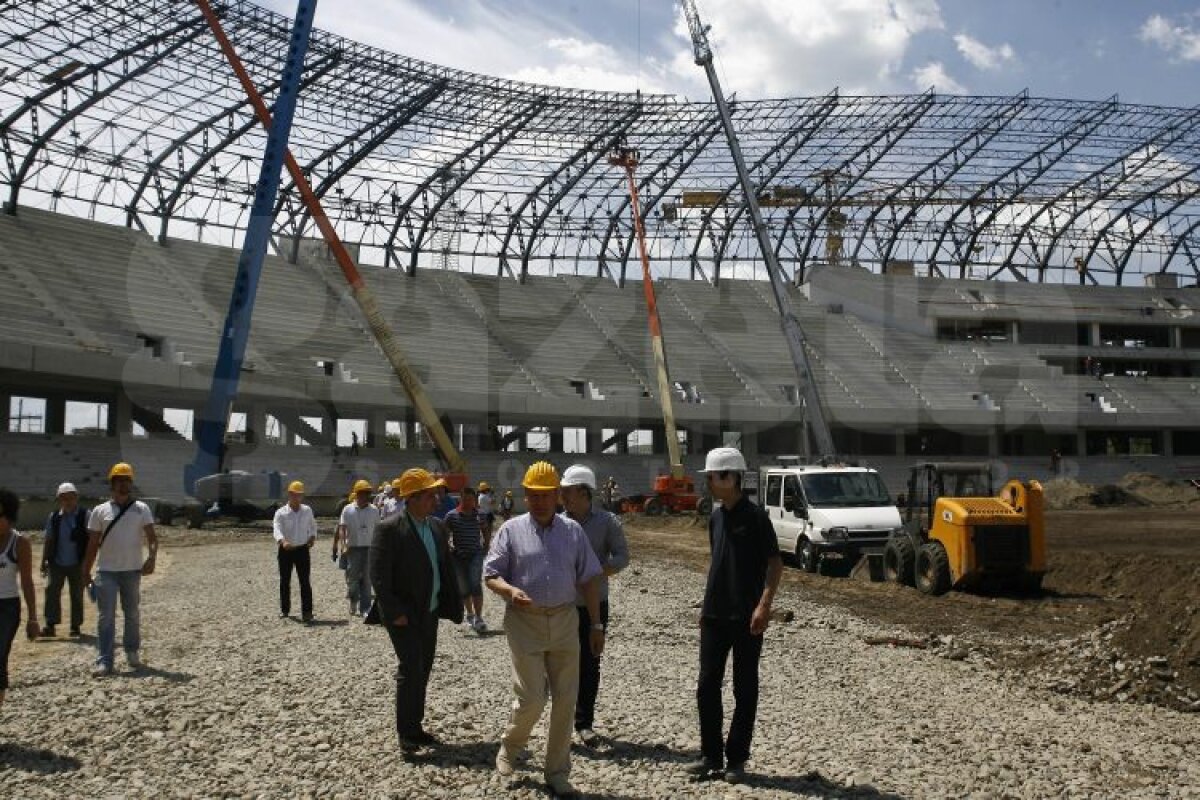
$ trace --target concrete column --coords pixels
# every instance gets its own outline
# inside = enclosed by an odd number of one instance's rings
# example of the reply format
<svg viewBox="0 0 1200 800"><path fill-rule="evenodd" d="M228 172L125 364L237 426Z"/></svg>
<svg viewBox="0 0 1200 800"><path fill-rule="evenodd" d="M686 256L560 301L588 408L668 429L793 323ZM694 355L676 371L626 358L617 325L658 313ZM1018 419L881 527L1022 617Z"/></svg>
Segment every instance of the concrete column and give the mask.
<svg viewBox="0 0 1200 800"><path fill-rule="evenodd" d="M1100 323L1094 322L1089 324L1089 346L1095 347L1099 347L1101 339L1100 328Z"/></svg>
<svg viewBox="0 0 1200 800"><path fill-rule="evenodd" d="M1161 433L1161 448L1160 455L1164 457L1174 457L1173 431L1169 429L1163 429Z"/></svg>
<svg viewBox="0 0 1200 800"><path fill-rule="evenodd" d="M757 430L748 431L744 429L742 431L742 444L741 451L747 462L757 462L759 454L757 435Z"/></svg>
<svg viewBox="0 0 1200 800"><path fill-rule="evenodd" d="M10 421L11 393L5 392L0 393L0 432L8 432L10 427Z"/></svg>
<svg viewBox="0 0 1200 800"><path fill-rule="evenodd" d="M1168 346L1173 349L1182 349L1183 345L1182 332L1182 328L1178 326L1172 326L1169 330L1169 342Z"/></svg>
<svg viewBox="0 0 1200 800"><path fill-rule="evenodd" d="M1086 431L1080 428L1076 433L1076 448L1078 457L1083 457L1087 455L1087 438Z"/></svg>
<svg viewBox="0 0 1200 800"><path fill-rule="evenodd" d="M588 427L586 430L586 452L590 455L595 455L600 454L603 440L603 431L599 428Z"/></svg>
<svg viewBox="0 0 1200 800"><path fill-rule="evenodd" d="M267 407L260 403L252 403L246 412L246 444L259 445L265 443L267 416Z"/></svg>
<svg viewBox="0 0 1200 800"><path fill-rule="evenodd" d="M998 458L1001 454L1001 444L999 431L995 429L991 429L987 435L987 453L990 458Z"/></svg>
<svg viewBox="0 0 1200 800"><path fill-rule="evenodd" d="M379 448L385 446L387 411L380 409L370 410L367 416L364 446L368 448Z"/></svg>
<svg viewBox="0 0 1200 800"><path fill-rule="evenodd" d="M66 397L62 395L51 395L46 398L45 432L50 434L61 435L65 433L65 415Z"/></svg>
<svg viewBox="0 0 1200 800"><path fill-rule="evenodd" d="M1010 333L1010 337L1012 344L1019 344L1019 330L1020 326L1018 321L1013 321L1009 323Z"/></svg>
<svg viewBox="0 0 1200 800"><path fill-rule="evenodd" d="M649 431L651 435L651 454L660 455L667 453L667 447L665 431L662 427L651 427Z"/></svg>
<svg viewBox="0 0 1200 800"><path fill-rule="evenodd" d="M895 437L895 454L902 457L906 455L906 433L902 430L897 430L894 435Z"/></svg>
<svg viewBox="0 0 1200 800"><path fill-rule="evenodd" d="M110 404L108 423L108 432L110 436L120 436L132 432L132 405L124 391L118 391Z"/></svg>
<svg viewBox="0 0 1200 800"><path fill-rule="evenodd" d="M564 439L562 426L548 426L549 440L549 448L551 453L562 453L564 450Z"/></svg>

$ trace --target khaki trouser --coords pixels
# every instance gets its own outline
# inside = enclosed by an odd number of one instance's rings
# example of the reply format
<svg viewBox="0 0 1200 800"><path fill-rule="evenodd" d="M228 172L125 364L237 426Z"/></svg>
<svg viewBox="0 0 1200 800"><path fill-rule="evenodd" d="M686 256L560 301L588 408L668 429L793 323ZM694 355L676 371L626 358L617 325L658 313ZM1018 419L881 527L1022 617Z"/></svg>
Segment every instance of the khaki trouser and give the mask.
<svg viewBox="0 0 1200 800"><path fill-rule="evenodd" d="M570 770L570 746L578 687L579 661L578 614L572 604L551 609L519 610L510 606L505 613L504 625L512 657L514 698L509 724L501 741L504 753L511 763L526 745L532 729L542 713L549 693L551 705L544 772L547 782L557 777L567 778Z"/></svg>

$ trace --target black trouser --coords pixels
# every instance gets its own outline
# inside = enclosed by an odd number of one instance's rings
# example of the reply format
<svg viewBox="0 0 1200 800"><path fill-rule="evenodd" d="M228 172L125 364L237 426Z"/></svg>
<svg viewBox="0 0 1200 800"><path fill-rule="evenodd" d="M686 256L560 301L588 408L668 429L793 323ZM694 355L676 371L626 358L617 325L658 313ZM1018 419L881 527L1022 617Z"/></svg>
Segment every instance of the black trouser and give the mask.
<svg viewBox="0 0 1200 800"><path fill-rule="evenodd" d="M312 591L310 581L310 549L306 546L298 546L288 550L278 547L278 559L281 614L290 614L291 606L291 573L294 566L300 585L302 617L306 619L311 618L313 613Z"/></svg>
<svg viewBox="0 0 1200 800"><path fill-rule="evenodd" d="M758 667L764 637L751 635L748 620L740 621L706 619L701 621L700 671L696 695L699 711L702 753L705 758L715 764L742 764L748 759L757 709L759 682ZM731 650L733 654L733 684L735 707L727 740L722 744L723 709L722 704L722 687L727 659Z"/></svg>
<svg viewBox="0 0 1200 800"><path fill-rule="evenodd" d="M84 616L83 595L83 584L81 578L82 567L78 564L66 567L49 564L49 578L45 592L45 624L51 628L61 622L61 594L64 581L67 582L70 602L70 630L79 630L82 625Z"/></svg>
<svg viewBox="0 0 1200 800"><path fill-rule="evenodd" d="M9 687L8 662L12 644L20 626L21 612L21 603L19 598L5 598L0 600L0 692L6 692Z"/></svg>
<svg viewBox="0 0 1200 800"><path fill-rule="evenodd" d="M400 627L394 626L388 621L385 626L390 638L397 658L396 683L396 731L401 740L413 738L422 733L427 688L436 650L438 619L431 614L423 614L418 617L409 616L407 625Z"/></svg>
<svg viewBox="0 0 1200 800"><path fill-rule="evenodd" d="M574 727L576 731L593 727L595 706L600 682L600 658L592 654L590 639L592 621L586 606L578 606L580 651L579 674L579 687L575 713ZM609 603L605 601L600 604L601 622L607 625L609 617Z"/></svg>

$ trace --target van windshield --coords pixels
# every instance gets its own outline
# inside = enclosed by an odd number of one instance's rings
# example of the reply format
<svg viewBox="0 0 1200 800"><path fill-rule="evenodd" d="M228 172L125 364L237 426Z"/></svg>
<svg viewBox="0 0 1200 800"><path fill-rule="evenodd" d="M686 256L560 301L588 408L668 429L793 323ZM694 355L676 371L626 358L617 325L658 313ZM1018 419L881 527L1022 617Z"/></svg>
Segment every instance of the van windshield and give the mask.
<svg viewBox="0 0 1200 800"><path fill-rule="evenodd" d="M827 508L885 506L892 505L892 501L885 485L876 472L846 472L842 473L822 473L800 476L808 506Z"/></svg>

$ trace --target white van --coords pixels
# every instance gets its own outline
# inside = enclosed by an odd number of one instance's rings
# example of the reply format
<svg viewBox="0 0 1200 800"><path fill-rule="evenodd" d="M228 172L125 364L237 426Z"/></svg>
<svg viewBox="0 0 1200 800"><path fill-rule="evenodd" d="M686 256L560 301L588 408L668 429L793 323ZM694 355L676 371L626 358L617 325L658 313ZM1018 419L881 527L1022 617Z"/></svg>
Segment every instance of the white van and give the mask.
<svg viewBox="0 0 1200 800"><path fill-rule="evenodd" d="M882 479L875 470L863 467L841 466L800 465L763 467L759 468L757 500L769 513L782 553L794 555L799 566L808 572L816 572L822 563L839 560L851 567L866 551L882 551L892 533L902 527L901 517Z"/></svg>

